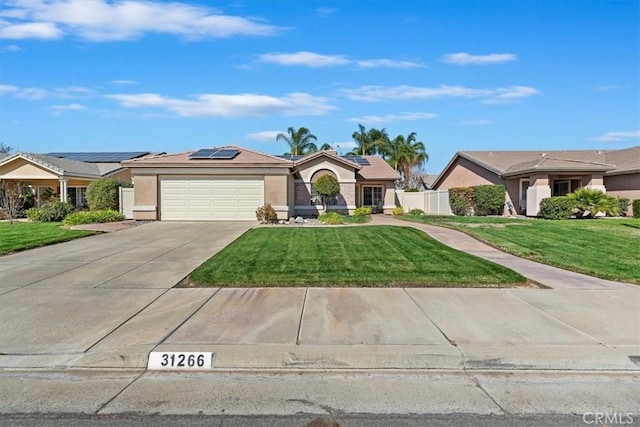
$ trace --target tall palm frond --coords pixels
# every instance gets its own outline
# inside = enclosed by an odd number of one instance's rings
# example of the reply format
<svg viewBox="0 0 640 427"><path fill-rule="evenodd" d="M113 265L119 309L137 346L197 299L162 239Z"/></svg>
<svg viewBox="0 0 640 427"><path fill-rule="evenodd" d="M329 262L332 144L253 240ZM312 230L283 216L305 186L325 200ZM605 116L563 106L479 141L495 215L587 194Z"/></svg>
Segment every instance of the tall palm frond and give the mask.
<svg viewBox="0 0 640 427"><path fill-rule="evenodd" d="M313 134L305 127L301 127L297 129L293 127L289 127L287 130L287 134L279 133L276 137L276 141L284 141L290 146L290 151L284 154L297 155L303 155L312 153L318 151L316 144L312 141L317 141L317 137Z"/></svg>

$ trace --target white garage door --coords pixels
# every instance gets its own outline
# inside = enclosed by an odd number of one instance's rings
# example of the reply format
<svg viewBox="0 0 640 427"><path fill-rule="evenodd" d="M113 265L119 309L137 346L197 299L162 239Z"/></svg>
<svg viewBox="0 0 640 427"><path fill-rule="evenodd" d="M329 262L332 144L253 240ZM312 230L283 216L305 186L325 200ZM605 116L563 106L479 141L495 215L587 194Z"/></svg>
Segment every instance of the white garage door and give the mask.
<svg viewBox="0 0 640 427"><path fill-rule="evenodd" d="M263 178L246 178L201 177L183 178L163 177L160 182L161 212L161 220L256 220L255 212L258 207L264 205L264 187Z"/></svg>

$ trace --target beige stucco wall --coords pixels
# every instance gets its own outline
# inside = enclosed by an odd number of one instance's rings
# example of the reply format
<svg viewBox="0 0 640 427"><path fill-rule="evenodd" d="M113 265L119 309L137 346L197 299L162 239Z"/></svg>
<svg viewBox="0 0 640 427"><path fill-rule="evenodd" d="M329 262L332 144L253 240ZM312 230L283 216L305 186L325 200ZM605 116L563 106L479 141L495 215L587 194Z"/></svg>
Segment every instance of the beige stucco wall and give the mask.
<svg viewBox="0 0 640 427"><path fill-rule="evenodd" d="M132 182L132 177L131 170L127 168L127 169L122 170L117 173L109 176L114 179L126 182Z"/></svg>
<svg viewBox="0 0 640 427"><path fill-rule="evenodd" d="M490 184L504 184L503 180L498 175L483 168L461 157L459 157L447 171L444 178L440 181L435 189L448 189L458 187L466 187Z"/></svg>
<svg viewBox="0 0 640 427"><path fill-rule="evenodd" d="M21 158L17 158L0 167L0 179L13 179L17 180L38 179L58 179L58 175L50 171Z"/></svg>
<svg viewBox="0 0 640 427"><path fill-rule="evenodd" d="M137 220L158 220L158 175L135 175L134 196L133 218Z"/></svg>
<svg viewBox="0 0 640 427"><path fill-rule="evenodd" d="M634 173L632 174L605 176L604 179L604 184L607 190L608 195L626 198L632 202L633 200L640 199L640 173ZM630 205L627 213L628 217L633 215L632 205Z"/></svg>
<svg viewBox="0 0 640 427"><path fill-rule="evenodd" d="M272 206L276 211L278 215L278 219L287 219L289 215L289 201L288 197L289 189L289 175L264 175L264 201Z"/></svg>

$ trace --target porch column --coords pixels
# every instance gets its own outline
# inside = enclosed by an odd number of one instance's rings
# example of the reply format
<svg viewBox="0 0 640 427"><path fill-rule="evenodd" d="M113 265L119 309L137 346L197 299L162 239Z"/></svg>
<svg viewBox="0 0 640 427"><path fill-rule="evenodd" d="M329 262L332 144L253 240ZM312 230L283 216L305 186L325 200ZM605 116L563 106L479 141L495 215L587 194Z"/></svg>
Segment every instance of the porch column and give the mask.
<svg viewBox="0 0 640 427"><path fill-rule="evenodd" d="M60 178L59 183L60 181L60 201L63 202L67 202L67 186L68 180L65 178Z"/></svg>
<svg viewBox="0 0 640 427"><path fill-rule="evenodd" d="M551 197L551 189L549 183L549 179L548 175L532 175L530 178L530 184L527 190L527 205L526 216L538 216L540 212L540 203L544 198Z"/></svg>

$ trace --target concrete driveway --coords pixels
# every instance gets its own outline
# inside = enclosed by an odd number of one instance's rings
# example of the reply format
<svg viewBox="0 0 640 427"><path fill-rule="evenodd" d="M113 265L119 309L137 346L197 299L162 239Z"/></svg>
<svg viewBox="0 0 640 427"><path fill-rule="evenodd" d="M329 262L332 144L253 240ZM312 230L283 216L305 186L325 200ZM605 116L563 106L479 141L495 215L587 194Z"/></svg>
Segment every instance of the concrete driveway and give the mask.
<svg viewBox="0 0 640 427"><path fill-rule="evenodd" d="M640 359L640 287L557 289L328 289L324 288L172 289L173 286L209 257L248 230L253 223L181 223L159 222L2 257L0 257L0 368L145 368L150 351L213 351L215 369L271 368L280 369L330 368L451 369L589 369L639 370Z"/></svg>

